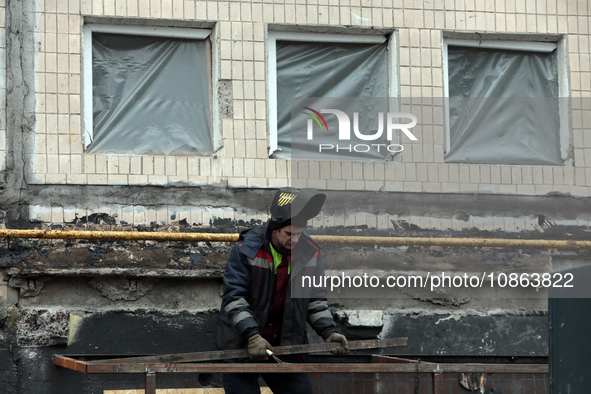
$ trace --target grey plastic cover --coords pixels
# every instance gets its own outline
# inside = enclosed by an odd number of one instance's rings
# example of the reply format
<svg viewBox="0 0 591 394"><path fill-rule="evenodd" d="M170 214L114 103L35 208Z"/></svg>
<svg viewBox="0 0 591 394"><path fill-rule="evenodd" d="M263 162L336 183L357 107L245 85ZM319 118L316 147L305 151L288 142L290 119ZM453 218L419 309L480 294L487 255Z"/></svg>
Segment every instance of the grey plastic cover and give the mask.
<svg viewBox="0 0 591 394"><path fill-rule="evenodd" d="M86 149L91 153L115 153L170 154L212 153L211 128L211 112L207 47L206 41L160 37L133 36L116 34L95 33L92 40L93 52L93 140Z"/></svg>
<svg viewBox="0 0 591 394"><path fill-rule="evenodd" d="M327 102L326 98L365 97L375 97L384 98L388 97L388 43L377 44L288 42L278 41L276 45L277 73L277 136L278 150L272 154L273 158L291 159L291 132L292 98L323 98L322 102ZM374 157L383 161L389 156L388 151L383 151ZM302 158L302 152L313 151L313 146L298 149L298 158ZM342 156L326 157L327 160L343 160ZM363 108L350 108L350 112L363 110ZM306 143L303 139L297 143Z"/></svg>
<svg viewBox="0 0 591 394"><path fill-rule="evenodd" d="M448 50L449 106L450 142L448 151L444 158L446 162L500 164L563 165L560 147L560 126L556 51L545 53L459 47L450 46Z"/></svg>

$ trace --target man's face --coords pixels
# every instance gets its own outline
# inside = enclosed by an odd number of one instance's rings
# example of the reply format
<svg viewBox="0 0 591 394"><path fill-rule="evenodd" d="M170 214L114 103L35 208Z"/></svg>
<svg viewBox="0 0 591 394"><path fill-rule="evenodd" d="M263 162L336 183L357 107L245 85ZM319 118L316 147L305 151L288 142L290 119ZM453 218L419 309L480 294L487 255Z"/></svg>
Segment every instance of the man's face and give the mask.
<svg viewBox="0 0 591 394"><path fill-rule="evenodd" d="M284 253L289 253L295 246L299 241L301 235L304 230L304 227L298 227L289 225L277 230L273 230L272 235L272 244L279 252Z"/></svg>

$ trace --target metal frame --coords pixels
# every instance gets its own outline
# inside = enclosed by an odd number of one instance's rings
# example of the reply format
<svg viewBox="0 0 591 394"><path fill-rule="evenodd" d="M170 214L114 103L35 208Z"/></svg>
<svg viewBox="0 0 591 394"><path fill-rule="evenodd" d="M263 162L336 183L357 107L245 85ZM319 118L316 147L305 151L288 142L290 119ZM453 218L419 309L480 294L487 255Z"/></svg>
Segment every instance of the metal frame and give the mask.
<svg viewBox="0 0 591 394"><path fill-rule="evenodd" d="M163 373L319 373L431 373L433 381L432 394L443 394L443 373L485 373L508 374L549 374L548 364L512 364L432 363L386 356L372 355L370 363L313 363L291 364L245 363L154 363L146 364L121 362L114 364L108 363L108 360L90 361L77 360L76 356L56 355L53 359L53 364L57 366L88 374L117 373L139 373L146 374L146 394L156 394L156 373Z"/></svg>

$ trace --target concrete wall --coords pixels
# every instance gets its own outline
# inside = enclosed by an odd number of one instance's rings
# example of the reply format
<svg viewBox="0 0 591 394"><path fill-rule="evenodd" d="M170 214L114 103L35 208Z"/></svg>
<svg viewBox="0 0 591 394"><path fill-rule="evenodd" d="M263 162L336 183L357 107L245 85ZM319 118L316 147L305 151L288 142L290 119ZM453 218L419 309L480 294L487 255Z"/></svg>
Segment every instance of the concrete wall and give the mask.
<svg viewBox="0 0 591 394"><path fill-rule="evenodd" d="M0 221L8 228L164 231L169 232L236 232L268 220L268 205L277 187L297 182L327 190L328 198L322 214L312 222L310 233L347 235L496 237L587 240L591 218L591 134L585 129L589 117L590 75L589 8L586 0L565 2L443 1L258 2L254 1L28 1L0 3L0 102L7 104L0 117ZM269 30L351 33L391 30L397 41L395 74L400 98L443 97L442 39L449 35L472 37L474 32L498 39L557 41L563 50L558 60L567 73L568 96L580 100L571 107L567 162L562 166L455 164L443 161L446 134L442 118L421 127L420 138L391 162L302 162L293 168L290 162L268 158L269 132L267 38ZM0 323L0 385L8 393L100 392L107 389L140 388L142 377L117 376L91 377L51 366L51 354L146 354L209 350L220 297L221 276L230 245L219 243L4 240L0 240ZM212 100L217 118L212 132L220 148L210 157L90 154L84 150L83 25L87 23L208 28L212 31ZM330 305L342 329L352 338L409 336L409 346L387 352L400 355L548 356L547 302L544 294L537 297L526 291L431 293L411 290L362 298L332 296ZM457 269L461 271L564 270L585 264L591 255L585 251L432 247L323 246L329 273L420 273ZM197 376L163 378L163 387L197 387L207 384Z"/></svg>

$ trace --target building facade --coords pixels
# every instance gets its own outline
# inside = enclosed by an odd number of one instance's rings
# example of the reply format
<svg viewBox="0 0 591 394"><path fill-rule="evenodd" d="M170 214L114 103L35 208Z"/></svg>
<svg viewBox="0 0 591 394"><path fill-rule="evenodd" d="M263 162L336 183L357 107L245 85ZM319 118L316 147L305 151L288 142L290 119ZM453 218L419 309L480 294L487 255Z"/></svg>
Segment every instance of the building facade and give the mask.
<svg viewBox="0 0 591 394"><path fill-rule="evenodd" d="M276 1L29 0L0 2L0 100L4 109L0 121L1 210L5 228L234 233L268 220L268 205L276 189L285 186L311 187L328 192L327 204L309 228L312 234L384 236L476 237L587 240L591 218L591 68L591 8L587 1L419 0ZM7 392L66 392L73 383L84 392L138 386L136 378L94 379L53 369L50 354L141 354L209 350L228 243L2 239L0 261L3 334L0 348ZM332 308L343 329L353 338L409 336L409 346L395 354L548 357L547 295L537 296L528 289L495 288L484 294L455 289L444 293L412 288L353 297L332 293ZM440 272L554 272L584 265L590 255L583 250L399 246L378 248L369 241L364 245L325 246L328 273L379 275ZM413 139L399 127L386 145L338 143L326 158L313 149L300 157L294 143L293 114L302 112L293 97L363 98L384 97L394 100L397 113L414 114ZM193 377L166 383L178 387L201 387L204 383Z"/></svg>

